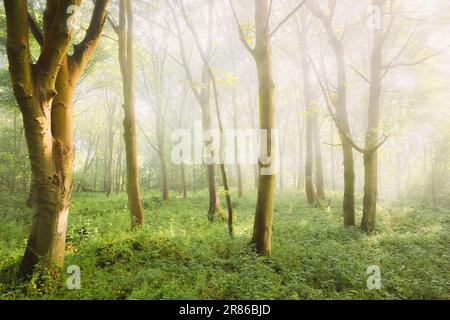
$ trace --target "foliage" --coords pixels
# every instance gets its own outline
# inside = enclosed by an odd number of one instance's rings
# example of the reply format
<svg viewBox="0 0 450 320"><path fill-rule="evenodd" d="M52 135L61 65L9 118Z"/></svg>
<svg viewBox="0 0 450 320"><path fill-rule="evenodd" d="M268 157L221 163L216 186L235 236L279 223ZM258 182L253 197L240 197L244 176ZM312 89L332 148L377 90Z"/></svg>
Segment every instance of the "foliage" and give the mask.
<svg viewBox="0 0 450 320"><path fill-rule="evenodd" d="M356 227L344 229L341 221L339 195L334 195L330 212L306 206L306 201L295 192L280 193L274 213L273 254L270 258L258 257L249 246L254 211L254 194L239 199L235 196L236 222L235 238L227 236L226 221L207 222L206 215L207 192L194 193L187 201L174 196L168 203L161 200L158 193L150 192L143 196L147 227L131 233L125 193L107 198L99 194L75 194L69 220L66 266L77 265L81 268L81 290L67 290L65 276L57 283L37 283L36 278L22 284L15 280L15 272L26 242L31 215L22 198L0 195L0 299L254 299L449 299L450 285L448 270L450 259L448 251L449 236L447 231L450 223L448 210L420 207L380 206L378 232L368 237ZM380 265L382 286L381 290L366 289L367 269L369 265Z"/></svg>

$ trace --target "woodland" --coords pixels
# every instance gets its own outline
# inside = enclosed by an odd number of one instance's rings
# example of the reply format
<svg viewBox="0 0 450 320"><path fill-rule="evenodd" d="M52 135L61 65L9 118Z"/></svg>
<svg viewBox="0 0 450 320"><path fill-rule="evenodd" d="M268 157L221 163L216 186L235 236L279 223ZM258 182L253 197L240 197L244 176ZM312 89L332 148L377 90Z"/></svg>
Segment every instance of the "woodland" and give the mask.
<svg viewBox="0 0 450 320"><path fill-rule="evenodd" d="M450 299L450 74L450 1L442 0L3 0L0 5L0 300L85 300L164 299L221 300Z"/></svg>

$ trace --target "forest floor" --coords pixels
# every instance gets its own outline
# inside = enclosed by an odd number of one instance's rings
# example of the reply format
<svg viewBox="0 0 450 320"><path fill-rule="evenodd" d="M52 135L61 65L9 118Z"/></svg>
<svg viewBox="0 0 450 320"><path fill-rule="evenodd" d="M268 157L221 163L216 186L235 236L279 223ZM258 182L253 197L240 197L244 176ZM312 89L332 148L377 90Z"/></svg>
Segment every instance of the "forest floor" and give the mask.
<svg viewBox="0 0 450 320"><path fill-rule="evenodd" d="M441 208L434 209L424 206L406 207L399 204L380 203L377 232L369 237L357 228L343 228L338 194L333 196L331 210L309 207L298 191L291 190L279 193L274 214L273 237L273 255L269 258L259 257L249 248L255 203L255 194L250 194L241 199L234 197L235 215L235 236L232 240L227 233L227 222L219 218L211 225L206 216L207 192L191 193L188 201L176 197L165 203L157 193L144 193L143 200L145 211L146 227L138 231L130 232L130 221L125 193L106 198L103 194L74 194L69 220L66 265L78 265L81 270L81 290L69 290L66 285L68 274L64 271L60 281L43 285L35 278L25 282L15 281L15 273L25 246L31 220L31 211L24 206L25 199L0 194L0 299L289 299L450 299L450 210ZM381 289L367 289L368 266L379 265L381 272ZM356 221L360 222L361 212L359 207Z"/></svg>

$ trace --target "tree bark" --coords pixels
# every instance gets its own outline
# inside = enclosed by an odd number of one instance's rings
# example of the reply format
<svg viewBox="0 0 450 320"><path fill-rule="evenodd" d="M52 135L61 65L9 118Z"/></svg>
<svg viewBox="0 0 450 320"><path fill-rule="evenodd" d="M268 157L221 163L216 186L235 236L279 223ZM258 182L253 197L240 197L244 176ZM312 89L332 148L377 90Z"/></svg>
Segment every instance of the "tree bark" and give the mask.
<svg viewBox="0 0 450 320"><path fill-rule="evenodd" d="M317 112L314 112L313 117L313 129L314 151L315 178L317 200L324 200L325 198L324 181L324 177L323 164L321 147L320 134L320 130L318 120L318 116Z"/></svg>
<svg viewBox="0 0 450 320"><path fill-rule="evenodd" d="M106 196L110 196L112 192L113 186L113 166L114 144L114 128L115 116L116 106L108 99L107 111L108 119L108 146L107 163L106 188Z"/></svg>
<svg viewBox="0 0 450 320"><path fill-rule="evenodd" d="M308 58L308 44L306 24L304 17L303 16L301 21L302 29L299 33L299 37L301 49L301 63L303 74L303 92L306 109L306 144L305 167L305 191L307 199L309 205L316 205L317 197L314 185L313 173L314 163L314 132L315 124L314 126L315 111L313 106L311 94L312 94L311 85L310 66Z"/></svg>
<svg viewBox="0 0 450 320"><path fill-rule="evenodd" d="M378 172L377 163L377 152L376 148L378 144L379 136L380 107L381 101L381 84L383 36L383 15L380 16L380 27L374 30L374 40L371 59L371 70L369 98L368 121L368 125L366 135L366 150L375 150L371 152L364 153L364 166L365 178L363 204L363 215L361 223L361 228L365 231L369 233L375 230L376 211L377 203L377 176ZM373 5L377 6L381 8L385 0L373 0Z"/></svg>
<svg viewBox="0 0 450 320"><path fill-rule="evenodd" d="M31 273L38 262L42 262L56 278L63 263L67 219L70 203L72 179L73 146L72 137L72 112L73 95L76 83L90 58L98 42L100 31L103 26L107 1L96 1L92 19L83 41L74 47L74 54L70 57L66 54L72 32L67 25L67 8L71 5L78 5L78 1L47 2L44 18L44 30L41 53L35 65L30 65L31 57L29 49L29 32L27 0L4 0L7 22L7 48L12 82L15 96L23 116L24 128L32 174L32 190L34 206L34 212L30 235L25 253L19 268L19 275L27 275Z"/></svg>
<svg viewBox="0 0 450 320"><path fill-rule="evenodd" d="M183 199L187 199L187 190L186 181L185 164L183 163L180 164L181 180L181 185L182 195Z"/></svg>
<svg viewBox="0 0 450 320"><path fill-rule="evenodd" d="M338 38L332 26L334 12L334 8L332 15L327 16L310 2L306 4L310 10L316 17L322 21L330 43L335 55L337 68L337 97L335 105L336 109L336 119L339 124L339 132L342 148L344 172L343 218L345 226L353 226L355 223L355 198L354 194L355 184L355 178L353 154L353 148L348 140L342 136L341 130L344 130L348 136L351 136L351 132L348 118L347 105L347 85L344 47L341 39ZM336 5L336 1L334 1L334 6Z"/></svg>
<svg viewBox="0 0 450 320"><path fill-rule="evenodd" d="M121 0L120 3L119 41L119 61L123 80L124 102L124 118L123 122L127 175L127 190L132 228L141 227L144 222L144 217L142 205L139 179L137 155L136 120L135 107L135 72L133 56L134 56L133 29L133 14L131 0Z"/></svg>
<svg viewBox="0 0 450 320"><path fill-rule="evenodd" d="M258 77L259 95L259 115L260 129L267 130L267 140L260 142L267 145L267 156L271 158L271 165L274 165L275 150L272 150L272 143L271 138L272 132L275 128L275 106L274 101L275 85L273 79L272 52L267 21L269 14L269 0L255 0L256 45L254 51L254 57L256 64ZM271 251L273 204L276 185L276 177L274 173L262 175L261 170L265 168L260 161L259 168L258 191L255 215L252 241L257 252L262 255L270 255Z"/></svg>
<svg viewBox="0 0 450 320"><path fill-rule="evenodd" d="M183 35L174 9L169 0L166 0L166 4L170 8L173 18L177 34L178 41L180 46L181 59L182 65L185 71L186 77L190 84L191 89L202 111L202 128L205 133L212 128L210 104L210 80L208 74L207 64L203 60L202 77L202 82L203 86L199 89L196 89L194 85L194 79L189 67L188 61L185 50L183 40ZM213 223L217 210L221 207L216 188L215 175L215 164L206 164L206 174L208 186L209 197L208 220ZM212 39L210 34L212 30L211 25L211 9L209 9L208 34L207 55L209 58L211 47ZM204 141L205 148L213 141ZM214 157L212 153L207 156ZM188 17L184 20L188 23ZM180 3L180 7L182 7L182 3Z"/></svg>
<svg viewBox="0 0 450 320"><path fill-rule="evenodd" d="M237 177L238 193L238 197L241 198L243 197L243 188L242 173L242 169L238 152L239 152L238 147L238 138L235 134L234 143L235 150L236 172ZM233 115L233 125L235 130L238 129L238 117L237 113L238 107L237 109L236 94L234 86L232 92Z"/></svg>

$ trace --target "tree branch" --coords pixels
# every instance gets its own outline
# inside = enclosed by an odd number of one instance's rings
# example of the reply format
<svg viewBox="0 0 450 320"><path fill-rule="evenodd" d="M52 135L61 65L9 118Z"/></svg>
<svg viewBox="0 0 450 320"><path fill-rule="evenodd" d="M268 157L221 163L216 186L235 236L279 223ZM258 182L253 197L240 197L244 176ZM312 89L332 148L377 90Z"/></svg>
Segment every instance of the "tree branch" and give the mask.
<svg viewBox="0 0 450 320"><path fill-rule="evenodd" d="M241 25L239 21L238 17L233 4L232 0L229 0L229 4L232 11L233 16L238 29L240 39L242 43L249 53L254 57L255 55L255 50L252 48L250 46L246 38Z"/></svg>
<svg viewBox="0 0 450 320"><path fill-rule="evenodd" d="M177 38L179 43L180 49L181 61L181 65L185 71L186 77L188 81L195 98L199 103L201 100L201 95L199 91L195 88L193 86L194 81L193 78L192 74L189 68L184 45L183 40L183 38L178 20L174 9L170 3L170 0L165 0L169 8L174 21L175 26L177 34Z"/></svg>
<svg viewBox="0 0 450 320"><path fill-rule="evenodd" d="M346 64L346 66L348 66L350 68L358 75L364 80L368 83L370 84L371 82L367 77L354 67L349 64Z"/></svg>
<svg viewBox="0 0 450 320"><path fill-rule="evenodd" d="M417 65L422 63L432 58L441 54L446 51L450 48L450 46L447 46L445 49L441 50L429 55L422 58L416 61L408 63L403 63L391 64L384 67L383 66L384 71L382 77L383 77L388 73L390 69L401 67L408 67Z"/></svg>
<svg viewBox="0 0 450 320"><path fill-rule="evenodd" d="M326 103L327 108L335 124L339 131L341 137L347 141L354 149L361 153L366 154L370 154L374 152L380 148L384 144L389 137L383 134L384 138L376 147L370 149L366 149L361 147L356 144L348 132L342 128L336 115L331 106L331 103L319 75L312 58L308 56L316 76L323 95Z"/></svg>
<svg viewBox="0 0 450 320"><path fill-rule="evenodd" d="M33 84L30 59L31 59L29 48L29 36L28 23L27 4L27 0L4 0L5 9L7 24L7 42L6 44L10 71L14 92L17 99L25 98L32 94L30 91Z"/></svg>
<svg viewBox="0 0 450 320"><path fill-rule="evenodd" d="M101 33L103 29L106 19L107 15L106 11L109 0L96 0L95 5L90 22L89 26L86 32L84 39L78 44L74 46L73 60L81 69L84 68L87 63L94 53L96 47L98 43L101 38Z"/></svg>
<svg viewBox="0 0 450 320"><path fill-rule="evenodd" d="M38 25L35 19L30 15L32 14L28 13L28 19L29 27L35 39L41 47L43 47L42 46L44 42L44 38L43 34Z"/></svg>
<svg viewBox="0 0 450 320"><path fill-rule="evenodd" d="M44 35L45 36L41 54L36 64L37 79L44 91L50 90L52 92L45 92L45 94L56 94L54 86L59 70L59 68L66 54L72 35L72 30L69 29L67 23L67 19L69 15L66 10L72 5L78 5L80 0L61 0L58 3L53 20L49 15L47 18L52 20L51 26L47 26ZM53 10L53 8L49 7L49 2L47 2L47 10Z"/></svg>
<svg viewBox="0 0 450 320"><path fill-rule="evenodd" d="M280 22L270 33L269 35L269 39L282 27L285 22L289 20L289 18L293 15L305 4L306 0L304 0L296 7L282 20Z"/></svg>

